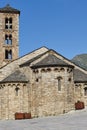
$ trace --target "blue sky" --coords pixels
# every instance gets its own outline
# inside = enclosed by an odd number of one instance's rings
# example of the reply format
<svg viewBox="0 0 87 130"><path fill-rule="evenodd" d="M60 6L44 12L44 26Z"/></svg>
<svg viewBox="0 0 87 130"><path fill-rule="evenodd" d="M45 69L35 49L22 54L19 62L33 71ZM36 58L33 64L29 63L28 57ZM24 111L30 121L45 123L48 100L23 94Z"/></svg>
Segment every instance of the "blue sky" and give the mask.
<svg viewBox="0 0 87 130"><path fill-rule="evenodd" d="M49 49L53 49L57 51L59 53L67 58L72 59L75 55L85 53L87 53L87 0L0 0L0 7L4 7L5 5L9 3L12 7L19 9L21 11L20 20L20 33L19 37L20 45L20 56L24 55L34 50L43 46L45 46L49 48Z"/></svg>

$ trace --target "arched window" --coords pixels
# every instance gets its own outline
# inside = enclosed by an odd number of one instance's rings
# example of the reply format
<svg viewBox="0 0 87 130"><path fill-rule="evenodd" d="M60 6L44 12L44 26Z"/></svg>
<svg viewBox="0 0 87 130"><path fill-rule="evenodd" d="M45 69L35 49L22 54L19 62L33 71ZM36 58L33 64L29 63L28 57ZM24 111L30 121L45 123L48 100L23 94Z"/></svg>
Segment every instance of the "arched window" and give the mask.
<svg viewBox="0 0 87 130"><path fill-rule="evenodd" d="M6 16L5 21L5 29L12 29L12 18L7 18Z"/></svg>
<svg viewBox="0 0 87 130"><path fill-rule="evenodd" d="M8 59L8 50L5 50L5 59Z"/></svg>
<svg viewBox="0 0 87 130"><path fill-rule="evenodd" d="M16 87L15 90L16 94L15 92L16 96L18 96L18 93L20 89L17 85Z"/></svg>
<svg viewBox="0 0 87 130"><path fill-rule="evenodd" d="M12 24L12 18L9 18L9 23Z"/></svg>
<svg viewBox="0 0 87 130"><path fill-rule="evenodd" d="M60 77L57 77L58 81L58 91L61 91L61 83L62 77L58 76Z"/></svg>
<svg viewBox="0 0 87 130"><path fill-rule="evenodd" d="M5 44L8 44L8 35L5 35Z"/></svg>
<svg viewBox="0 0 87 130"><path fill-rule="evenodd" d="M5 50L5 59L12 59L12 50Z"/></svg>
<svg viewBox="0 0 87 130"><path fill-rule="evenodd" d="M9 35L6 34L5 37L5 44L12 45L12 35L11 34Z"/></svg>
<svg viewBox="0 0 87 130"><path fill-rule="evenodd" d="M9 38L9 44L12 45L12 35L10 33Z"/></svg>
<svg viewBox="0 0 87 130"><path fill-rule="evenodd" d="M87 87L85 87L84 90L84 95L87 96Z"/></svg>
<svg viewBox="0 0 87 130"><path fill-rule="evenodd" d="M5 18L5 29L8 29L8 25L7 27L8 22L8 18Z"/></svg>
<svg viewBox="0 0 87 130"><path fill-rule="evenodd" d="M11 59L12 59L12 51L11 49L8 53L8 58Z"/></svg>

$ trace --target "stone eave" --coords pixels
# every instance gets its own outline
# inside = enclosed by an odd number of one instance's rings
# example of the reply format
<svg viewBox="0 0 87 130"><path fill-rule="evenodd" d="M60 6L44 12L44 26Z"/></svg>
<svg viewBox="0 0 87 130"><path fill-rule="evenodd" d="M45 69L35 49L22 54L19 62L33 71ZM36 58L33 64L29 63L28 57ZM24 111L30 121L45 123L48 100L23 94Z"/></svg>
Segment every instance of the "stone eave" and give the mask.
<svg viewBox="0 0 87 130"><path fill-rule="evenodd" d="M14 12L16 11L8 11L10 10L6 11L2 10L2 12L0 9L0 13L8 13L15 14L19 14L20 16L20 11Z"/></svg>
<svg viewBox="0 0 87 130"><path fill-rule="evenodd" d="M74 66L70 65L63 65L53 64L55 65L51 64L53 65L40 65L36 66L36 65L30 67L33 69L41 68L48 67L67 67L74 68Z"/></svg>
<svg viewBox="0 0 87 130"><path fill-rule="evenodd" d="M0 84L9 83L28 83L30 81L0 81Z"/></svg>
<svg viewBox="0 0 87 130"><path fill-rule="evenodd" d="M87 81L74 81L74 83L87 83Z"/></svg>

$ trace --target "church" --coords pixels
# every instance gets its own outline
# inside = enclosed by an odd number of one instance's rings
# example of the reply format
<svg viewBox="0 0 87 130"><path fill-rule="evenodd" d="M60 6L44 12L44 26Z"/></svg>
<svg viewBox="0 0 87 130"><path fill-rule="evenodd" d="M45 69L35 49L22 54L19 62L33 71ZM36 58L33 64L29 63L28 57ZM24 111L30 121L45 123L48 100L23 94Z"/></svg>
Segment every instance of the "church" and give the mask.
<svg viewBox="0 0 87 130"><path fill-rule="evenodd" d="M20 11L14 8L9 5L4 6L6 7L0 8L0 119L2 120L15 119L15 113L31 113L32 118L48 116L57 116L57 115L65 113L75 109L75 102L80 101L84 102L84 105L87 106L87 71L69 60L54 50L46 47L42 47L35 50L21 57L19 57L19 21Z"/></svg>

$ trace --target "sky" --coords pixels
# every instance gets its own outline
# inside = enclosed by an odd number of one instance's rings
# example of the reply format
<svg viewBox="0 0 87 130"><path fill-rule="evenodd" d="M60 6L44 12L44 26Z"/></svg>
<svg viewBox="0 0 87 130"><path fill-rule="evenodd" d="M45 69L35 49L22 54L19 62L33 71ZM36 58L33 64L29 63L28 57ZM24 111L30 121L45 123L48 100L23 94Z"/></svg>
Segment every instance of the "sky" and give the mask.
<svg viewBox="0 0 87 130"><path fill-rule="evenodd" d="M0 0L0 9L8 4L14 8L15 8L21 11L20 18L19 38L20 54L20 56L22 56L30 52L43 46L45 46L50 49L52 49L56 51L65 57L69 59L71 59L75 56L79 54L87 53L87 0Z"/></svg>

